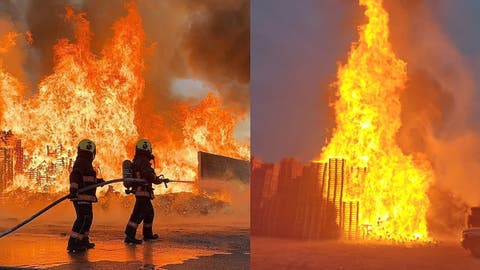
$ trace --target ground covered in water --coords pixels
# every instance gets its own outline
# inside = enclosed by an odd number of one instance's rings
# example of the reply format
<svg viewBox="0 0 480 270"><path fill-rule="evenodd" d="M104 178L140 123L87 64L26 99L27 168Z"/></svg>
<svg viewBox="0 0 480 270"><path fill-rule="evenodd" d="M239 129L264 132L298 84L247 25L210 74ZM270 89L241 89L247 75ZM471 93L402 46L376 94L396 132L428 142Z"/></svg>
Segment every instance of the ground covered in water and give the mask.
<svg viewBox="0 0 480 270"><path fill-rule="evenodd" d="M247 200L248 194L240 189L238 197L242 200L226 202L200 193L174 193L157 196L153 202L155 210L154 232L161 236L158 241L135 246L124 245L124 229L132 210L134 202L133 196L125 196L115 193L107 194L99 198L99 203L94 205L94 219L90 237L97 247L82 254L69 254L66 250L67 243L72 224L75 218L74 210L71 202L65 201L17 231L0 239L0 269L22 268L67 270L72 269L235 269L249 269L250 264L249 219L249 205ZM62 195L56 194L26 194L11 195L0 197L0 233L19 223ZM141 226L136 237L141 238Z"/></svg>
<svg viewBox="0 0 480 270"><path fill-rule="evenodd" d="M146 243L136 246L124 245L123 240L123 231L116 228L105 226L94 226L91 235L91 240L95 242L96 247L84 253L72 254L66 252L69 227L52 225L47 227L43 225L33 226L18 233L15 233L0 239L0 266L20 268L61 269L183 269L249 269L250 258L249 251L249 229L235 226L223 226L207 225L199 224L169 225L168 227L156 226L156 230L160 237L158 241Z"/></svg>

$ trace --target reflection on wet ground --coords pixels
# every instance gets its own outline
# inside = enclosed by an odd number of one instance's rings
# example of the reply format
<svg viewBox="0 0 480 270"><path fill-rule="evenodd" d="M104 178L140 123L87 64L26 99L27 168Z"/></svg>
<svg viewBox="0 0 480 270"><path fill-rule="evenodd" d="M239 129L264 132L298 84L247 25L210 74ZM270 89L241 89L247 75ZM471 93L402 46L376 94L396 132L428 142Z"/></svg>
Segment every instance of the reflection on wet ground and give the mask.
<svg viewBox="0 0 480 270"><path fill-rule="evenodd" d="M86 252L77 254L67 253L66 248L68 237L65 232L69 231L67 227L45 227L46 234L35 233L31 231L16 233L0 239L0 266L11 267L65 270L96 269L230 269L249 269L249 230L244 228L228 227L183 227L175 226L175 229L158 230L160 234L159 241L145 243L138 246L131 246L123 243L123 231L106 227L98 228L92 235L90 239L96 243L95 248Z"/></svg>
<svg viewBox="0 0 480 270"><path fill-rule="evenodd" d="M211 256L202 256L197 259L190 259L182 263L178 264L166 265L162 267L162 269L173 270L194 269L198 270L221 269L237 270L250 269L250 255L243 253L233 253L231 254L215 254Z"/></svg>

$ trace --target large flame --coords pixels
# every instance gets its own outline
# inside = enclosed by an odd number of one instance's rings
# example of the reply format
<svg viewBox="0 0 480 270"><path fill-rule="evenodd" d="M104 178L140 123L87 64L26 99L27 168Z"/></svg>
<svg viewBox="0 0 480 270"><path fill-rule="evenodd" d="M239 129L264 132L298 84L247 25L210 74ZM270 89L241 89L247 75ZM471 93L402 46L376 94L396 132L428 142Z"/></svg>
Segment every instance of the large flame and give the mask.
<svg viewBox="0 0 480 270"><path fill-rule="evenodd" d="M365 171L358 168L367 168L367 175L352 173L345 187L344 200L360 200L360 224L369 227L369 235L377 239L387 239L403 241L414 240L428 240L426 217L429 201L426 192L433 175L430 163L423 159L404 154L396 142L396 135L401 125L400 117L401 107L399 96L406 84L406 63L395 55L389 42L388 13L383 9L381 0L360 0L360 4L366 7L367 24L359 28L359 41L353 44L346 65L340 66L337 74L338 98L335 104L336 126L332 137L327 146L323 148L321 158L323 160L333 157L345 158L352 172Z"/></svg>
<svg viewBox="0 0 480 270"><path fill-rule="evenodd" d="M93 54L90 48L92 33L84 14L76 14L72 8L66 8L66 19L72 21L75 27L75 43L63 38L54 47L54 62L53 73L44 78L38 85L38 91L33 97L27 97L23 94L25 85L0 66L0 89L2 96L0 100L0 129L11 130L17 139L21 139L25 152L24 173L15 175L14 187L22 186L34 189L64 190L68 183L68 170L76 154L76 146L82 138L94 139L98 149L95 161L104 178L118 178L121 174L121 164L124 159L131 158L136 140L144 136L152 141L158 171L170 178L180 178L184 180L195 180L197 168L197 151L205 151L245 159L249 157L249 146L236 141L232 133L239 120L226 108L222 107L221 98L212 93L198 103L178 103L169 113L170 119L166 121L164 115L154 114L147 115L148 119L140 122L151 126L138 126L138 111L147 105L138 103L143 98L145 85L143 74L146 67L144 58L148 52L145 43L146 38L142 26L142 19L133 3L125 5L129 13L113 24L113 37L103 48L100 55ZM0 54L13 45L18 34L9 33L0 44ZM188 185L176 185L182 190L188 189Z"/></svg>

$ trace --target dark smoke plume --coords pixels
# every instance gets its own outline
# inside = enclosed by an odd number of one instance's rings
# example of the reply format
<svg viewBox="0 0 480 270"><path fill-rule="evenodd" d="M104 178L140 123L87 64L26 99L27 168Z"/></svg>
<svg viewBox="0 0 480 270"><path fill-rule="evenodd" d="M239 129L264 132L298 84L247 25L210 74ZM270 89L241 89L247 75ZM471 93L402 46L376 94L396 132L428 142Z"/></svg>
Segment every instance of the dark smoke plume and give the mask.
<svg viewBox="0 0 480 270"><path fill-rule="evenodd" d="M191 9L197 10L197 14L192 18L191 25L186 34L183 44L188 63L194 73L197 74L206 80L212 82L217 89L223 89L226 100L236 105L237 109L244 110L245 104L249 104L249 91L248 84L250 77L250 23L250 6L249 1L205 1L201 4L196 1L187 1Z"/></svg>

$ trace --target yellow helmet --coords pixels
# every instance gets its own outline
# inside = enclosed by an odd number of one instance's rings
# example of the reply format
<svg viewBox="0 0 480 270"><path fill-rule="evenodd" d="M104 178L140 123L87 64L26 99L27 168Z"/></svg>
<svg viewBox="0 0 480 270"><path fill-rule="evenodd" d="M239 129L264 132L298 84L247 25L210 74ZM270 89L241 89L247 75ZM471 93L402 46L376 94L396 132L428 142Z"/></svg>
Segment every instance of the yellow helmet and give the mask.
<svg viewBox="0 0 480 270"><path fill-rule="evenodd" d="M96 153L96 148L95 144L92 140L88 139L82 139L78 145L78 150L81 150L88 151L94 154Z"/></svg>
<svg viewBox="0 0 480 270"><path fill-rule="evenodd" d="M145 139L140 139L136 144L136 149L147 151L150 153L152 153L152 146L149 140Z"/></svg>

